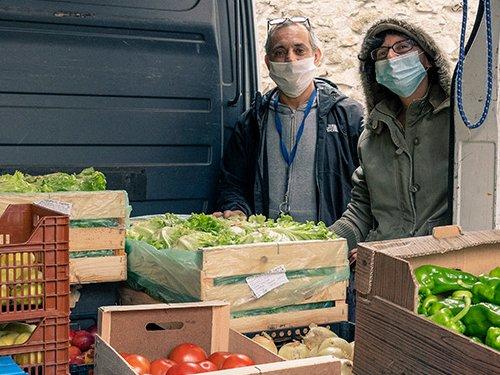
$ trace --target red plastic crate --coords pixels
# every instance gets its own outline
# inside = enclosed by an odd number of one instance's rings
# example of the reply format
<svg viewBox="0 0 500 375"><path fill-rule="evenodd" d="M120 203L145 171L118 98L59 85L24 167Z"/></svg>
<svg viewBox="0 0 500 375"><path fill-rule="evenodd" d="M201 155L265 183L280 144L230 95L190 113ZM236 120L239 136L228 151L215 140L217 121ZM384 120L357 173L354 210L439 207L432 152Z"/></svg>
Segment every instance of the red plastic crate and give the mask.
<svg viewBox="0 0 500 375"><path fill-rule="evenodd" d="M22 320L69 314L69 217L54 211L30 204L10 205L0 217L0 322Z"/></svg>
<svg viewBox="0 0 500 375"><path fill-rule="evenodd" d="M33 332L28 341L22 344L3 347L0 347L0 356L7 355L13 355L14 361L30 375L66 375L68 372L69 358L68 360L69 337L69 316L64 317L50 317L39 320L26 320L25 323L33 324L37 324L37 328Z"/></svg>

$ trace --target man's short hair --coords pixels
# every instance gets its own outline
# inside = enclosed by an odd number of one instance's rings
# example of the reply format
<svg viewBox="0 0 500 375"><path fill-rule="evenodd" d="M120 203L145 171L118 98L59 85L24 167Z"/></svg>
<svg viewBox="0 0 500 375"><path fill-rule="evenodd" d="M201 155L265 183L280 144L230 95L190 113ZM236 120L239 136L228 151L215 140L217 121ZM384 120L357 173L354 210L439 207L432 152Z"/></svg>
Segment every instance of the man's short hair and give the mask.
<svg viewBox="0 0 500 375"><path fill-rule="evenodd" d="M300 25L304 27L308 31L309 35L309 41L311 45L312 50L315 51L319 48L319 44L320 44L319 40L311 26L308 27L304 24L291 21L291 20L287 19L282 23L271 28L268 33L265 45L265 52L269 55L271 51L271 45L273 36L276 31L282 28L291 26L296 25Z"/></svg>

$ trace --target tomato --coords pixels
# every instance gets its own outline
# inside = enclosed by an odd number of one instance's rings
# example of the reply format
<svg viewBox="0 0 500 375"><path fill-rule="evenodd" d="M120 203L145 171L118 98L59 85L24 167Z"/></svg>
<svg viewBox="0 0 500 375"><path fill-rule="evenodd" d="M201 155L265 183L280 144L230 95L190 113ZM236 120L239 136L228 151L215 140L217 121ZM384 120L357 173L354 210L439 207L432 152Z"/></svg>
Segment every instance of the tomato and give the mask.
<svg viewBox="0 0 500 375"><path fill-rule="evenodd" d="M208 360L216 365L218 369L220 369L226 358L230 356L233 353L220 351L219 352L215 352L209 356Z"/></svg>
<svg viewBox="0 0 500 375"><path fill-rule="evenodd" d="M218 368L215 364L208 360L206 360L198 363L199 366L203 368L206 372L215 371L219 370L218 369Z"/></svg>
<svg viewBox="0 0 500 375"><path fill-rule="evenodd" d="M158 358L160 359L157 359L151 363L150 370L152 375L166 375L169 369L176 364L174 361L168 359L162 358Z"/></svg>
<svg viewBox="0 0 500 375"><path fill-rule="evenodd" d="M243 354L233 354L228 357L227 357L222 366L221 369L229 369L233 368L250 366L255 364L253 360L249 357Z"/></svg>
<svg viewBox="0 0 500 375"><path fill-rule="evenodd" d="M184 362L188 362L197 363L206 360L207 358L206 352L200 347L194 344L190 343L185 343L179 345L172 349L170 353L168 358L179 364Z"/></svg>
<svg viewBox="0 0 500 375"><path fill-rule="evenodd" d="M150 361L146 358L140 355L133 354L129 354L124 358L126 362L128 362L134 369L139 375L143 375L149 373L150 371Z"/></svg>
<svg viewBox="0 0 500 375"><path fill-rule="evenodd" d="M180 363L173 366L168 370L167 375L186 375L197 374L205 372L205 370L199 365L195 363Z"/></svg>

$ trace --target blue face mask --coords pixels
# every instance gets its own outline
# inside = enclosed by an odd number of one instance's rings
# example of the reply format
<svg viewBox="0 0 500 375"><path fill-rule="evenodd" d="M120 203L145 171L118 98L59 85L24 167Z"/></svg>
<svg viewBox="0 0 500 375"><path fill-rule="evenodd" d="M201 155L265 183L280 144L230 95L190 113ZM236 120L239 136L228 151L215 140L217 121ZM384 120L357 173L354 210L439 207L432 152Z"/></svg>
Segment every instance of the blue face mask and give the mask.
<svg viewBox="0 0 500 375"><path fill-rule="evenodd" d="M386 87L400 97L408 97L414 93L426 75L426 70L422 64L419 57L419 53L416 51L395 58L377 61L375 63L376 82Z"/></svg>

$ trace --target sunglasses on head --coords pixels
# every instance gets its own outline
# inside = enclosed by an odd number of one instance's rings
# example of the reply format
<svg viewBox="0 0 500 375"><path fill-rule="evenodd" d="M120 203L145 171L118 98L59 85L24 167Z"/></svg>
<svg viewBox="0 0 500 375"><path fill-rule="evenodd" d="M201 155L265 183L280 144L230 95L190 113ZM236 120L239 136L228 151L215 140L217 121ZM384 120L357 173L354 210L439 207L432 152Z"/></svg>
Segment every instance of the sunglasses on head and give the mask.
<svg viewBox="0 0 500 375"><path fill-rule="evenodd" d="M268 20L267 23L267 31L269 34L269 31L273 28L277 26L285 23L288 21L294 23L304 24L307 29L309 30L311 26L310 23L309 19L307 17L299 16L295 16L293 17L277 18Z"/></svg>

